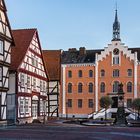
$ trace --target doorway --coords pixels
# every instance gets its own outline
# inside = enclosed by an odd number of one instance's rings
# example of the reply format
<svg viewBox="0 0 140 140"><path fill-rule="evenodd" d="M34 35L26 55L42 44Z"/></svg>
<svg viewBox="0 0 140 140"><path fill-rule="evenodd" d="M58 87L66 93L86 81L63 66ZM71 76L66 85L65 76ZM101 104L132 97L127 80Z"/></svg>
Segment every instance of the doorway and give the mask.
<svg viewBox="0 0 140 140"><path fill-rule="evenodd" d="M112 97L113 102L112 107L113 108L117 108L118 106L118 97Z"/></svg>
<svg viewBox="0 0 140 140"><path fill-rule="evenodd" d="M38 115L38 101L34 100L32 102L32 117L33 119L37 119Z"/></svg>

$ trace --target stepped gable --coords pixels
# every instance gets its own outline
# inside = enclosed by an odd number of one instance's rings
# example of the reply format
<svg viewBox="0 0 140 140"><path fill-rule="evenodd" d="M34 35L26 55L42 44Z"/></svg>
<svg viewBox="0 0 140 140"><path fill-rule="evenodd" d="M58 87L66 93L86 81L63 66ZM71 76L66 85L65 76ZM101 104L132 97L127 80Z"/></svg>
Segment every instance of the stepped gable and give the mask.
<svg viewBox="0 0 140 140"><path fill-rule="evenodd" d="M132 53L137 52L137 58L139 62L140 60L140 48L128 48L129 51L130 49Z"/></svg>
<svg viewBox="0 0 140 140"><path fill-rule="evenodd" d="M51 81L56 81L54 80L60 81L60 69L61 61L60 63L61 57L61 50L43 50L42 53L43 51L43 56L45 64L45 66L48 72L50 82Z"/></svg>
<svg viewBox="0 0 140 140"><path fill-rule="evenodd" d="M15 43L15 47L12 47L11 50L11 65L10 70L14 70L18 69L19 66L22 61L23 60L28 48L29 47L31 42L34 35L37 30L38 29L20 29L18 30L12 30L12 34L14 38Z"/></svg>
<svg viewBox="0 0 140 140"><path fill-rule="evenodd" d="M81 63L94 63L95 61L95 57L96 53L100 54L102 50L101 49L97 50L84 50L84 53L80 53L80 49L78 50L77 50L74 48L70 49L68 50L70 51L63 51L61 58L62 64L70 64L74 63L72 64Z"/></svg>

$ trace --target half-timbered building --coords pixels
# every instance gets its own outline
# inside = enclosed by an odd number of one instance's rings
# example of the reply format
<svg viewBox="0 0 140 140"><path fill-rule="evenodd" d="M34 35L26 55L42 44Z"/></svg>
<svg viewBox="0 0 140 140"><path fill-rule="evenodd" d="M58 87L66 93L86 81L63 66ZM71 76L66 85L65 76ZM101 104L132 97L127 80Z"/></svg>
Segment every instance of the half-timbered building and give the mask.
<svg viewBox="0 0 140 140"><path fill-rule="evenodd" d="M60 84L60 65L61 65L60 61L61 55L61 51L59 50L43 50L44 62L45 60L46 67L49 77L49 84L48 93L47 110L48 118L50 119L55 118L59 116L59 112L58 108L59 104L59 100Z"/></svg>
<svg viewBox="0 0 140 140"><path fill-rule="evenodd" d="M11 45L14 45L13 37L12 36L10 24L7 15L7 11L6 6L4 0L0 0L0 123L7 123L7 92L9 89L9 69L11 61Z"/></svg>
<svg viewBox="0 0 140 140"><path fill-rule="evenodd" d="M13 112L15 111L16 113L16 120L20 123L32 122L34 119L42 120L44 116L44 113L46 116L46 110L45 112L46 107L47 95L47 82L48 80L46 72L44 65L43 57L37 29L23 29L19 30L14 30L12 31L15 42L15 48L12 48L12 61L10 71L10 88L9 93L11 94L11 98L9 94L9 100L14 98L15 95L15 104L11 104L13 105ZM11 111L12 113L12 108L9 107L9 111ZM14 110L14 105L16 109L17 110ZM12 115L15 113L11 114Z"/></svg>

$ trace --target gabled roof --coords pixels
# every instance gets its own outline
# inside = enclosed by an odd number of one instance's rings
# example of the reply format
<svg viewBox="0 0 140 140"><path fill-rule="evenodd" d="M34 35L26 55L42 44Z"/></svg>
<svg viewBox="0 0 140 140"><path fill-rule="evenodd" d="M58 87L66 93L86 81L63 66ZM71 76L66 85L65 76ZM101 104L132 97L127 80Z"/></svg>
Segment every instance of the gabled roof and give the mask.
<svg viewBox="0 0 140 140"><path fill-rule="evenodd" d="M14 70L18 69L18 68L22 61L23 60L28 48L29 47L31 42L34 35L37 30L38 29L20 29L18 30L12 30L12 32L14 39L15 43L15 47L12 47L11 50L11 65L10 70Z"/></svg>
<svg viewBox="0 0 140 140"><path fill-rule="evenodd" d="M41 51L43 52L43 57L45 62L45 66L48 72L50 82L51 81L60 81L60 69L61 61L60 63L61 59L61 50L45 50Z"/></svg>

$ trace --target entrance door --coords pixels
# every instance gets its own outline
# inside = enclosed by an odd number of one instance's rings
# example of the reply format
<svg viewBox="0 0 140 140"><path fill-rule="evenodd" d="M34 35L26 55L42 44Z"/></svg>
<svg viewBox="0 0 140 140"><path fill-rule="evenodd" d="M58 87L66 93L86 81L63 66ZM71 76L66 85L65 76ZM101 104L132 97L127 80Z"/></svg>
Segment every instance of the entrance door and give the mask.
<svg viewBox="0 0 140 140"><path fill-rule="evenodd" d="M37 119L38 113L38 101L32 101L32 115L33 119Z"/></svg>
<svg viewBox="0 0 140 140"><path fill-rule="evenodd" d="M112 97L113 102L112 107L113 108L117 108L118 106L118 97Z"/></svg>

